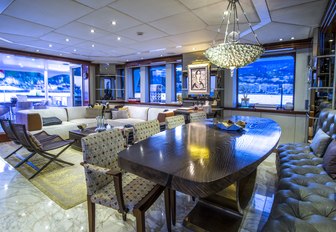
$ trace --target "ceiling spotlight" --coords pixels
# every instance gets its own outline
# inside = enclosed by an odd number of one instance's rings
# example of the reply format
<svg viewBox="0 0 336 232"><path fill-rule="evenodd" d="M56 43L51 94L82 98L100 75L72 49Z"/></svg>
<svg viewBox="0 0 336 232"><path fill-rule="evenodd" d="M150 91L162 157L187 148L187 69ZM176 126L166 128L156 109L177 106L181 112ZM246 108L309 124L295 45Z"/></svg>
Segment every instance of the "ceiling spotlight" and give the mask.
<svg viewBox="0 0 336 232"><path fill-rule="evenodd" d="M192 48L192 50L196 50L196 48Z"/></svg>
<svg viewBox="0 0 336 232"><path fill-rule="evenodd" d="M62 56L62 53L58 54L61 56Z"/></svg>
<svg viewBox="0 0 336 232"><path fill-rule="evenodd" d="M8 55L5 57L9 59L11 57Z"/></svg>
<svg viewBox="0 0 336 232"><path fill-rule="evenodd" d="M120 41L121 39L121 37L118 37L117 40Z"/></svg>
<svg viewBox="0 0 336 232"><path fill-rule="evenodd" d="M30 60L35 61L35 59L33 58Z"/></svg>
<svg viewBox="0 0 336 232"><path fill-rule="evenodd" d="M70 41L69 38L66 38L65 41L68 42Z"/></svg>
<svg viewBox="0 0 336 232"><path fill-rule="evenodd" d="M137 54L141 54L141 52L137 52Z"/></svg>
<svg viewBox="0 0 336 232"><path fill-rule="evenodd" d="M279 41L283 41L282 37L281 39L280 37Z"/></svg>
<svg viewBox="0 0 336 232"><path fill-rule="evenodd" d="M96 31L93 29L91 29L90 32L93 33Z"/></svg>
<svg viewBox="0 0 336 232"><path fill-rule="evenodd" d="M94 49L95 45L94 44L91 45Z"/></svg>
<svg viewBox="0 0 336 232"><path fill-rule="evenodd" d="M176 48L183 48L181 47L183 46L180 45L176 46Z"/></svg>
<svg viewBox="0 0 336 232"><path fill-rule="evenodd" d="M335 40L331 39L330 38L329 42L333 42Z"/></svg>
<svg viewBox="0 0 336 232"><path fill-rule="evenodd" d="M141 59L144 59L142 56Z"/></svg>
<svg viewBox="0 0 336 232"><path fill-rule="evenodd" d="M36 51L37 52L39 52L38 48Z"/></svg>
<svg viewBox="0 0 336 232"><path fill-rule="evenodd" d="M78 50L75 49L72 51L76 52Z"/></svg>
<svg viewBox="0 0 336 232"><path fill-rule="evenodd" d="M126 62L130 61L128 60L127 58Z"/></svg>
<svg viewBox="0 0 336 232"><path fill-rule="evenodd" d="M292 37L291 36L291 40L294 40L296 38Z"/></svg>
<svg viewBox="0 0 336 232"><path fill-rule="evenodd" d="M114 19L112 22L112 25L116 26L114 25L116 25L116 21Z"/></svg>
<svg viewBox="0 0 336 232"><path fill-rule="evenodd" d="M49 44L50 49L52 47L54 46L51 44Z"/></svg>

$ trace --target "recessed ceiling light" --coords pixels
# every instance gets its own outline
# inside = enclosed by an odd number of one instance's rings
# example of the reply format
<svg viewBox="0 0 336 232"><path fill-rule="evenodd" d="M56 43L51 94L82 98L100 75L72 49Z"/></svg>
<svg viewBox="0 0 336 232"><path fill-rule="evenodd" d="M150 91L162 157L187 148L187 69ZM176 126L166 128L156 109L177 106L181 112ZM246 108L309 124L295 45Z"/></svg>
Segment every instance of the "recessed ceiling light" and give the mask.
<svg viewBox="0 0 336 232"><path fill-rule="evenodd" d="M281 39L280 37L279 41L283 41L282 37Z"/></svg>
<svg viewBox="0 0 336 232"><path fill-rule="evenodd" d="M61 56L62 56L62 53L58 54Z"/></svg>
<svg viewBox="0 0 336 232"><path fill-rule="evenodd" d="M130 61L128 60L127 58L126 62Z"/></svg>
<svg viewBox="0 0 336 232"><path fill-rule="evenodd" d="M163 55L164 54L159 55L162 57Z"/></svg>
<svg viewBox="0 0 336 232"><path fill-rule="evenodd" d="M291 36L291 40L294 40L296 38L292 37Z"/></svg>
<svg viewBox="0 0 336 232"><path fill-rule="evenodd" d="M95 45L94 44L91 45L94 49Z"/></svg>
<svg viewBox="0 0 336 232"><path fill-rule="evenodd" d="M141 52L137 52L137 54L141 54Z"/></svg>
<svg viewBox="0 0 336 232"><path fill-rule="evenodd" d="M117 40L120 41L121 39L121 37L118 37Z"/></svg>
<svg viewBox="0 0 336 232"><path fill-rule="evenodd" d="M93 29L91 29L90 32L93 33L96 31Z"/></svg>
<svg viewBox="0 0 336 232"><path fill-rule="evenodd" d="M333 42L335 40L331 39L330 38L329 42Z"/></svg>
<svg viewBox="0 0 336 232"><path fill-rule="evenodd" d="M38 48L36 51L37 52L39 52Z"/></svg>
<svg viewBox="0 0 336 232"><path fill-rule="evenodd" d="M75 49L72 51L76 52L78 50Z"/></svg>
<svg viewBox="0 0 336 232"><path fill-rule="evenodd" d="M180 45L176 46L176 48L183 48L181 47L183 46Z"/></svg>
<svg viewBox="0 0 336 232"><path fill-rule="evenodd" d="M112 25L116 25L116 21L114 19L112 22Z"/></svg>
<svg viewBox="0 0 336 232"><path fill-rule="evenodd" d="M196 48L192 48L192 50L196 50Z"/></svg>
<svg viewBox="0 0 336 232"><path fill-rule="evenodd" d="M22 63L18 63L20 64L18 65L22 67L23 66Z"/></svg>
<svg viewBox="0 0 336 232"><path fill-rule="evenodd" d="M66 38L65 41L68 42L70 41L69 38Z"/></svg>
<svg viewBox="0 0 336 232"><path fill-rule="evenodd" d="M144 59L142 56L141 59Z"/></svg>
<svg viewBox="0 0 336 232"><path fill-rule="evenodd" d="M35 61L35 59L33 58L30 60Z"/></svg>
<svg viewBox="0 0 336 232"><path fill-rule="evenodd" d="M54 46L51 44L49 44L50 49L52 47Z"/></svg>
<svg viewBox="0 0 336 232"><path fill-rule="evenodd" d="M10 58L10 56L8 55L5 57Z"/></svg>

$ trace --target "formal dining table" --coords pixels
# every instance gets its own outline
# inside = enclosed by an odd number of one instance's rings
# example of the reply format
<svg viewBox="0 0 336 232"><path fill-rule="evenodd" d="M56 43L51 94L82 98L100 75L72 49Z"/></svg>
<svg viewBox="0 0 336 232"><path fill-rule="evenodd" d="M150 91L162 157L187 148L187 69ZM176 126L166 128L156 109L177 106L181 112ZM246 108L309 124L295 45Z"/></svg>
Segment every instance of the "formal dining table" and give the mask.
<svg viewBox="0 0 336 232"><path fill-rule="evenodd" d="M169 130L163 131L136 144L119 153L119 165L122 169L152 181L168 188L199 198L195 207L185 218L184 225L195 231L224 231L234 231L238 230L244 211L253 193L257 168L259 164L271 154L277 145L281 134L281 129L277 123L271 119L245 116L234 116L229 119L235 122L241 120L246 122L245 129L238 131L227 131L218 128L211 118L202 122L191 123Z"/></svg>

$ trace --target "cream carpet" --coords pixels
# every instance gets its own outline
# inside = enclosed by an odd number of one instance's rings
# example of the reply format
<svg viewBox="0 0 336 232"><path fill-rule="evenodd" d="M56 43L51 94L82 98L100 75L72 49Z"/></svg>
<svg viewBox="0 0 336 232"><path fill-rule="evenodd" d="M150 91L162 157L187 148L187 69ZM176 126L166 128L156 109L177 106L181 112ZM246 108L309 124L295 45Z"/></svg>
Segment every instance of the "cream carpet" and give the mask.
<svg viewBox="0 0 336 232"><path fill-rule="evenodd" d="M82 162L82 153L71 148L69 148L58 158L75 164L72 166L53 162L39 174L29 181L48 197L64 209L69 209L85 201L86 199L86 185L83 167L79 164ZM1 157L5 157L18 147L18 146L11 142L4 143L0 143L0 153ZM26 157L30 153L23 148L15 155L13 155L5 160L13 167L21 160L16 156ZM24 164L16 169L28 179L31 176L36 172L34 169L27 164ZM35 166L40 167L49 160L46 159L37 154L30 159L30 162L34 164ZM59 149L52 152L55 153L59 152Z"/></svg>

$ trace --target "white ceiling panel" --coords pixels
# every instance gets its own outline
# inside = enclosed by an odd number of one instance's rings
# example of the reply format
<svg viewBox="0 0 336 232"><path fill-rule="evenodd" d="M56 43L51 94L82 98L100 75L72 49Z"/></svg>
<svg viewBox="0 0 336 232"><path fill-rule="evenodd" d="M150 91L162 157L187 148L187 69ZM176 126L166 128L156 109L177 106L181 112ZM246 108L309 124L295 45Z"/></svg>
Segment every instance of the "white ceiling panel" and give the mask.
<svg viewBox="0 0 336 232"><path fill-rule="evenodd" d="M38 37L43 35L51 31L53 29L52 28L36 24L22 20L8 16L2 15L1 13L0 18L0 32L5 33L17 35L30 36L34 36Z"/></svg>
<svg viewBox="0 0 336 232"><path fill-rule="evenodd" d="M308 37L310 32L310 27L306 27L294 25L278 23L273 22L263 27L262 28L257 30L256 33L257 34L259 39L262 44L269 43L279 42L280 37L281 38L285 41L287 41L291 40L291 36L295 38L295 40L304 39ZM244 37L244 39L246 39L255 42L254 36L250 33L250 34Z"/></svg>
<svg viewBox="0 0 336 232"><path fill-rule="evenodd" d="M12 42L20 43L28 41L36 40L36 38L34 37L24 36L20 35L16 35L10 34L0 33L0 38L2 38Z"/></svg>
<svg viewBox="0 0 336 232"><path fill-rule="evenodd" d="M131 0L121 0L123 1L118 1L114 3L110 4L110 6L122 12L140 20L144 22L149 22L177 14L184 12L187 10L179 1L175 0L140 0L142 1L136 0L137 1Z"/></svg>
<svg viewBox="0 0 336 232"><path fill-rule="evenodd" d="M196 9L202 7L211 5L215 3L222 2L224 1L222 0L197 0L199 1L191 0L178 0L182 3L187 7L190 9Z"/></svg>
<svg viewBox="0 0 336 232"><path fill-rule="evenodd" d="M61 53L61 51L65 46L62 44L52 43L47 41L41 40L35 40L33 41L28 41L24 42L24 44L34 49L41 49L53 51L60 53ZM49 47L50 44L53 47Z"/></svg>
<svg viewBox="0 0 336 232"><path fill-rule="evenodd" d="M200 8L193 11L196 15L202 19L203 21L209 25L214 25L219 24L221 23L223 18L223 14L226 9L228 5L228 1L221 1L221 2ZM258 22L260 21L258 16L251 1L249 0L244 0L246 1L241 1L241 4L243 8L247 15L248 20L252 23L253 22ZM237 6L238 11L237 9L239 19L239 23L246 23L246 20L239 6ZM208 13L211 12L211 14ZM233 18L232 16L231 19Z"/></svg>
<svg viewBox="0 0 336 232"><path fill-rule="evenodd" d="M269 8L270 11L276 10L278 9L285 8L298 5L307 3L317 1L322 2L326 2L329 0L295 0L287 1L271 0L267 0L267 4Z"/></svg>
<svg viewBox="0 0 336 232"><path fill-rule="evenodd" d="M65 35L67 35L72 36L76 38L89 40L93 40L100 37L104 36L109 35L109 32L101 30L85 24L77 22L73 22L69 24L54 31ZM90 32L92 28L96 32L92 33Z"/></svg>
<svg viewBox="0 0 336 232"><path fill-rule="evenodd" d="M101 8L102 7L106 6L111 3L116 1L118 0L76 0L76 1L81 3L92 8L97 9Z"/></svg>
<svg viewBox="0 0 336 232"><path fill-rule="evenodd" d="M172 36L166 37L170 40L175 42L176 44L181 45L194 44L212 41L215 37L217 33L218 32L206 30L202 30L198 31L190 32Z"/></svg>
<svg viewBox="0 0 336 232"><path fill-rule="evenodd" d="M107 45L119 46L123 46L136 43L136 41L131 39L129 39L125 37L112 34L113 35L104 36L99 38L99 43ZM120 38L120 40L117 39Z"/></svg>
<svg viewBox="0 0 336 232"><path fill-rule="evenodd" d="M147 25L143 24L139 26L138 26L122 31L117 34L121 34L119 35L124 36L137 41L142 41L149 40L162 37L167 36L167 34L161 31ZM143 35L137 35L137 32L143 32Z"/></svg>
<svg viewBox="0 0 336 232"><path fill-rule="evenodd" d="M284 9L273 11L271 13L272 20L276 22L280 22L299 25L315 27L318 27L321 19L324 13L327 3L324 1L316 1L314 2L313 2Z"/></svg>
<svg viewBox="0 0 336 232"><path fill-rule="evenodd" d="M32 1L22 0L15 0L3 13L7 15L15 17L39 24L55 28L59 27L72 21L92 11L92 9L75 2L67 0L36 0Z"/></svg>
<svg viewBox="0 0 336 232"><path fill-rule="evenodd" d="M168 17L151 23L150 24L155 27L160 29L161 30L166 32L171 35L184 33L187 32L198 30L205 29L206 25L206 24L196 16L189 12L185 13L184 13Z"/></svg>
<svg viewBox="0 0 336 232"><path fill-rule="evenodd" d="M176 47L177 44L168 40L164 38L159 38L161 39L156 39L148 41L139 42L134 44L129 45L128 47L139 50L140 51L146 51L160 49L166 49L170 47Z"/></svg>
<svg viewBox="0 0 336 232"><path fill-rule="evenodd" d="M0 2L0 15L11 3L15 0L3 0L1 1Z"/></svg>
<svg viewBox="0 0 336 232"><path fill-rule="evenodd" d="M109 52L114 50L114 47L109 46L98 43L98 42L87 41L76 45L76 47L78 50L78 51L82 49L87 49L85 50L92 51L94 54L97 51L102 51ZM94 44L94 47L91 46Z"/></svg>
<svg viewBox="0 0 336 232"><path fill-rule="evenodd" d="M98 28L108 31L115 32L123 30L132 27L142 24L140 21L135 20L135 19L117 11L109 7L104 7L85 16L78 20L79 21ZM116 25L112 25L112 21L116 21Z"/></svg>
<svg viewBox="0 0 336 232"><path fill-rule="evenodd" d="M79 43L83 41L83 40L69 36L68 36L53 32L51 32L47 34L41 37L39 37L43 40L52 42L67 45L74 45Z"/></svg>

